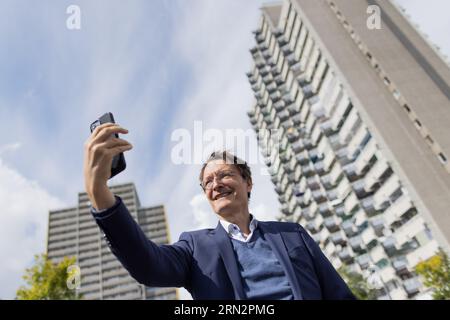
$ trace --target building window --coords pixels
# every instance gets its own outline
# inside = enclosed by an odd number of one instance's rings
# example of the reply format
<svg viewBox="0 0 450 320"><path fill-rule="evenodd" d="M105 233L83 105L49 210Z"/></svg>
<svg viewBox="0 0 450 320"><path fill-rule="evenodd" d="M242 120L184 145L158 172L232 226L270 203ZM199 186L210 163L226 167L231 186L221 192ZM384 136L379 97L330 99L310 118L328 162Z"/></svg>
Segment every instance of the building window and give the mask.
<svg viewBox="0 0 450 320"><path fill-rule="evenodd" d="M446 164L447 162L447 158L441 151L438 155L438 157L442 164Z"/></svg>
<svg viewBox="0 0 450 320"><path fill-rule="evenodd" d="M421 129L422 127L422 125L420 121L416 119L414 122L417 128L417 129Z"/></svg>

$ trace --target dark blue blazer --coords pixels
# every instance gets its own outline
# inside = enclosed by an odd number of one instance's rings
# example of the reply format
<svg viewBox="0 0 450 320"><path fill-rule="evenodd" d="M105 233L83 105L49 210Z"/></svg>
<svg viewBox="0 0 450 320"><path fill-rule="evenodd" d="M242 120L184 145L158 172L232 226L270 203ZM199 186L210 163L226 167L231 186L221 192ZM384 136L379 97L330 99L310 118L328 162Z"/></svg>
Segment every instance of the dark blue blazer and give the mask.
<svg viewBox="0 0 450 320"><path fill-rule="evenodd" d="M223 227L219 224L215 229L206 229L182 233L178 242L171 245L158 245L149 240L130 214L120 198L116 196L118 200L113 207L101 213L93 214L97 223L104 233L105 238L113 253L128 271L133 278L144 285L156 287L185 287L191 294L194 299L246 299L237 263L230 239ZM258 227L282 265L293 290L294 299L351 299L355 298L347 286L315 242L299 224L284 222L266 222L258 221Z"/></svg>

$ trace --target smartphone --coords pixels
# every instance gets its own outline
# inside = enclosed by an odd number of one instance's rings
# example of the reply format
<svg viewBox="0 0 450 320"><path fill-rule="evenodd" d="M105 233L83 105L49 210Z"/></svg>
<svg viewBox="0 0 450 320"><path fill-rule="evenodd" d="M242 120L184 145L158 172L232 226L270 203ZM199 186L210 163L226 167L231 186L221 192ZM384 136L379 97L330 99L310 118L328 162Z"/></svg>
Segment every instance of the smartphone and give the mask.
<svg viewBox="0 0 450 320"><path fill-rule="evenodd" d="M111 174L109 178L110 179L116 175L126 169L126 164L123 152L120 153L113 157L111 169ZM107 123L115 123L113 115L111 112L106 112L108 113L103 114L99 119L93 122L90 126L91 133L93 132L96 127L102 124ZM113 134L117 138L119 137L117 133Z"/></svg>

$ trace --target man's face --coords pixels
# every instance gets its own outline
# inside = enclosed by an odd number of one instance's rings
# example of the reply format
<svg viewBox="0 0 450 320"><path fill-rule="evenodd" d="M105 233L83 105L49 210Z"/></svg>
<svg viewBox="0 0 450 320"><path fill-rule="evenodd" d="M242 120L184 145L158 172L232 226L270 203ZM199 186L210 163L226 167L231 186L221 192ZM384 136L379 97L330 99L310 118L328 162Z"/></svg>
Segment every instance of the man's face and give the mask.
<svg viewBox="0 0 450 320"><path fill-rule="evenodd" d="M232 164L227 164L222 160L213 160L206 165L203 176L203 186L207 186L205 193L208 200L214 212L223 217L228 217L233 215L237 211L244 209L248 210L248 192L250 192L252 187L251 182L247 181L242 177L238 168Z"/></svg>

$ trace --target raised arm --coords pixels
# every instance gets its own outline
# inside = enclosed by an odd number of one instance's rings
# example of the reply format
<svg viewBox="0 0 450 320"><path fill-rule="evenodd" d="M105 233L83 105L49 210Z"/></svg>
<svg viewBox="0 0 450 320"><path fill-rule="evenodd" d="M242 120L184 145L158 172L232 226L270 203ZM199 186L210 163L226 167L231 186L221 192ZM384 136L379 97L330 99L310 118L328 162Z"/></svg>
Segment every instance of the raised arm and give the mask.
<svg viewBox="0 0 450 320"><path fill-rule="evenodd" d="M158 245L149 240L131 215L119 196L114 196L106 184L110 174L112 159L116 154L127 151L132 148L131 144L125 140L111 137L114 133L125 133L129 132L116 124L107 123L99 126L95 129L85 144L84 169L85 188L92 205L92 213L97 223L101 229L113 253L128 271L132 277L141 283L149 286L170 287L184 287L189 288L189 278L192 255L189 243L190 239L188 234L182 234L179 241L172 245Z"/></svg>

